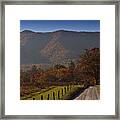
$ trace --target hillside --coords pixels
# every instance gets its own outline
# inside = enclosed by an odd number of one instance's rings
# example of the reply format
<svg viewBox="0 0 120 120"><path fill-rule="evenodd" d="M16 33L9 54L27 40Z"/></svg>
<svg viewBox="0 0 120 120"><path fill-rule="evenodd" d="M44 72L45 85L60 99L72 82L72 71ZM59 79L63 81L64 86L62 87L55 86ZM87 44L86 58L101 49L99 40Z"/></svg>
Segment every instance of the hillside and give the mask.
<svg viewBox="0 0 120 120"><path fill-rule="evenodd" d="M99 48L100 46L100 33L98 32L78 32L59 30L59 31L43 33L30 31L29 30L25 30L20 33L20 39L21 47L20 45L21 64L41 64L39 63L47 64L54 63L54 64L58 63L62 63L68 60L69 59L75 59L82 53L84 49L88 49L96 47Z"/></svg>

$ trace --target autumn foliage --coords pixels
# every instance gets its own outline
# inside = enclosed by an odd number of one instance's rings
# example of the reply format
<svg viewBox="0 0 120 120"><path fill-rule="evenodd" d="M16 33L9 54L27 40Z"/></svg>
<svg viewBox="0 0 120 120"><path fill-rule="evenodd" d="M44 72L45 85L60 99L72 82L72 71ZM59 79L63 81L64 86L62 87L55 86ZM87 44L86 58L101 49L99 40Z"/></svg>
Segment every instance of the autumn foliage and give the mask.
<svg viewBox="0 0 120 120"><path fill-rule="evenodd" d="M30 70L23 71L22 69L20 72L20 80L21 96L37 91L50 86L70 85L75 85L79 84L87 86L93 85L100 84L100 53L99 48L94 48L92 49L86 49L83 53L77 60L73 62L72 60L67 64L62 65L60 64L55 65L50 67L46 69L39 68L35 66L34 64Z"/></svg>

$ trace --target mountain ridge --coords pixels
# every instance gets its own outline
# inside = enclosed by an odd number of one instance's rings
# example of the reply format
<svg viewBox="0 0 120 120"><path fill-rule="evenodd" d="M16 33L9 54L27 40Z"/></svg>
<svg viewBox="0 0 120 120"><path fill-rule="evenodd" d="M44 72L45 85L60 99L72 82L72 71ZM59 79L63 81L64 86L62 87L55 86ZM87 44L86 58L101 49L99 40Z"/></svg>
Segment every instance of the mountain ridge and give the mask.
<svg viewBox="0 0 120 120"><path fill-rule="evenodd" d="M57 62L61 63L61 61L63 62L64 60L71 59L77 57L86 49L97 47L98 49L100 46L100 32L80 32L70 31L60 30L52 32L47 32L43 33L39 32L34 32L29 30L25 30L21 32L20 33L20 46L21 64L30 64L49 63L53 63L57 64Z"/></svg>
<svg viewBox="0 0 120 120"><path fill-rule="evenodd" d="M74 31L70 30L61 30L49 31L45 32L37 31L29 30L25 29L27 30L20 31L20 33L26 32L37 33L48 33L61 32L71 32L84 33L101 33L98 31L76 31L72 30Z"/></svg>

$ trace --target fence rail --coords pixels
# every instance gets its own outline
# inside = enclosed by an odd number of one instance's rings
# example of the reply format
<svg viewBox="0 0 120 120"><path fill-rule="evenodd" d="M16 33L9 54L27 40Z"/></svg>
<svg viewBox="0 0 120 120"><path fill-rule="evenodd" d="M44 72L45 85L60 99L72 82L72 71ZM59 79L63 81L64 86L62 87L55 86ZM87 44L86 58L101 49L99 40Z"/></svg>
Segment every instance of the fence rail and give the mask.
<svg viewBox="0 0 120 120"><path fill-rule="evenodd" d="M62 100L66 94L68 94L76 88L82 88L85 86L81 85L71 85L67 86L57 86L42 92L39 92L33 93L27 96L22 97L21 99L24 100Z"/></svg>

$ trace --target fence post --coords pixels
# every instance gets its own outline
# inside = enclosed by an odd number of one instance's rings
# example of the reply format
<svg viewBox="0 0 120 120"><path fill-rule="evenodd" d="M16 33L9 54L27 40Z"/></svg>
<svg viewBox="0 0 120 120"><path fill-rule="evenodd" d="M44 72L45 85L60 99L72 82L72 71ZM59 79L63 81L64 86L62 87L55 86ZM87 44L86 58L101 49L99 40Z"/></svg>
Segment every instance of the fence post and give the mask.
<svg viewBox="0 0 120 120"><path fill-rule="evenodd" d="M58 99L60 99L60 91L58 91Z"/></svg>
<svg viewBox="0 0 120 120"><path fill-rule="evenodd" d="M32 99L35 100L35 98Z"/></svg>
<svg viewBox="0 0 120 120"><path fill-rule="evenodd" d="M55 100L55 93L53 91L53 100Z"/></svg>
<svg viewBox="0 0 120 120"><path fill-rule="evenodd" d="M48 101L49 99L49 93L47 99Z"/></svg>
<svg viewBox="0 0 120 120"><path fill-rule="evenodd" d="M43 95L41 95L41 100L43 100Z"/></svg>
<svg viewBox="0 0 120 120"><path fill-rule="evenodd" d="M65 95L66 93L66 87L64 87Z"/></svg>

